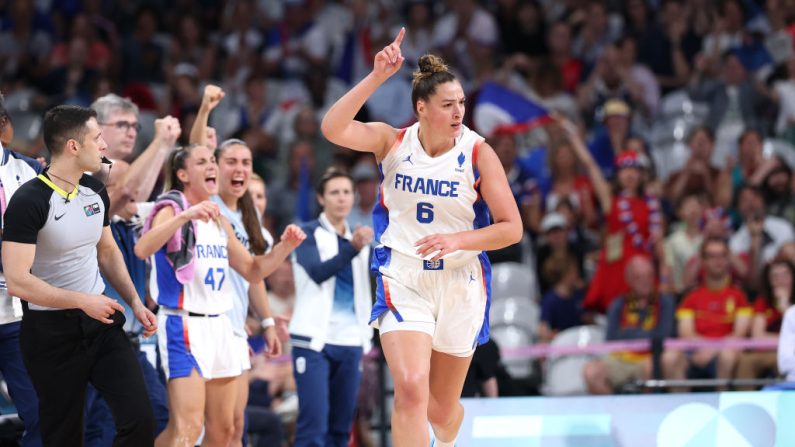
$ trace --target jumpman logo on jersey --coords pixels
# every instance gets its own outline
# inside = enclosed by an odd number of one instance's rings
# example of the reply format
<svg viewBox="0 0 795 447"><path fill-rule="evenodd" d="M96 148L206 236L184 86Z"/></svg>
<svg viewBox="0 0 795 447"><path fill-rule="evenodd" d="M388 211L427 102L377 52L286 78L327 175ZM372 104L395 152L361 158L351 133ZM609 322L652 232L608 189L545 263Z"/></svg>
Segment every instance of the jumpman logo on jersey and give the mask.
<svg viewBox="0 0 795 447"><path fill-rule="evenodd" d="M413 165L413 161L411 160L411 156L414 154L409 154L409 155L401 161L406 162L407 162Z"/></svg>
<svg viewBox="0 0 795 447"><path fill-rule="evenodd" d="M474 273L470 272L469 283L471 283L475 281L476 281L476 279L473 274Z"/></svg>

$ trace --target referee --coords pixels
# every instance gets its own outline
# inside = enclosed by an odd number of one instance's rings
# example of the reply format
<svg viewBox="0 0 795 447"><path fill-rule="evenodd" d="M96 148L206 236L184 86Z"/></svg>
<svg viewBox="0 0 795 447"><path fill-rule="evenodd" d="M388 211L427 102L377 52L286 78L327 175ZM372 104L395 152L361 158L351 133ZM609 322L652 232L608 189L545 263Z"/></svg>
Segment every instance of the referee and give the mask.
<svg viewBox="0 0 795 447"><path fill-rule="evenodd" d="M114 446L153 446L154 426L152 411L137 358L123 327L125 320L123 308L118 302L101 294L105 287L100 271L133 309L135 317L143 324L147 336L156 331L156 318L142 303L130 278L109 226L109 200L103 184L83 173L99 171L105 144L93 110L74 106L58 106L45 113L43 125L44 141L51 155L51 164L44 173L22 185L10 200L5 215L2 254L9 294L24 299L20 338L23 359L39 398L40 429L44 446L70 447L83 445L83 410L87 384L91 383L108 403L114 416L117 432Z"/></svg>

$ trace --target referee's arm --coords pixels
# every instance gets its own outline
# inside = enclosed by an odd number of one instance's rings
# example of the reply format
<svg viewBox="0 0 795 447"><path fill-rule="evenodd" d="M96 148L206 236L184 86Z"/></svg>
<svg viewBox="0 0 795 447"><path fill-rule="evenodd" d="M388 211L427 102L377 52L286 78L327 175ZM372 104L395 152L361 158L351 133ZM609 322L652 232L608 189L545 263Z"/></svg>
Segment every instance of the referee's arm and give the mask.
<svg viewBox="0 0 795 447"><path fill-rule="evenodd" d="M153 313L144 306L129 275L123 256L112 234L110 226L103 226L101 237L97 245L97 258L100 270L103 276L121 296L133 311L134 315L144 327L144 335L148 337L157 330L157 320Z"/></svg>
<svg viewBox="0 0 795 447"><path fill-rule="evenodd" d="M130 277L123 257L113 237L112 232L109 226L104 226L102 230L102 234L97 245L97 258L100 269L102 275L119 294L131 308L135 310L137 306L142 304L134 285Z"/></svg>
<svg viewBox="0 0 795 447"><path fill-rule="evenodd" d="M31 271L36 251L36 245L32 244L6 241L2 242L2 259L9 295L18 297L31 303L46 307L68 309L79 308L91 317L108 324L114 323L108 317L116 311L124 311L123 307L113 299L101 296L85 294L55 287L34 276Z"/></svg>
<svg viewBox="0 0 795 447"><path fill-rule="evenodd" d="M34 276L31 271L36 251L36 245L23 243L4 241L2 245L2 259L9 295L18 297L34 304L54 308L79 308L81 303L86 301L86 294L58 288L53 286Z"/></svg>

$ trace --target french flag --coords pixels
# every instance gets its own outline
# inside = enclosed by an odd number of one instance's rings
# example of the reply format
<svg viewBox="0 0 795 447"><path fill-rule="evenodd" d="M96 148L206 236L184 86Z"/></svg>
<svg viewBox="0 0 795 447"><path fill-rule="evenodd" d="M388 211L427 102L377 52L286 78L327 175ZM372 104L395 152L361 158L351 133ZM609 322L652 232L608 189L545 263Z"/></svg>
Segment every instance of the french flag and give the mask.
<svg viewBox="0 0 795 447"><path fill-rule="evenodd" d="M509 134L522 132L551 121L549 113L545 108L527 98L521 94L492 82L487 82L482 85L474 107L473 120L475 128L479 133L485 136L492 136L498 134Z"/></svg>

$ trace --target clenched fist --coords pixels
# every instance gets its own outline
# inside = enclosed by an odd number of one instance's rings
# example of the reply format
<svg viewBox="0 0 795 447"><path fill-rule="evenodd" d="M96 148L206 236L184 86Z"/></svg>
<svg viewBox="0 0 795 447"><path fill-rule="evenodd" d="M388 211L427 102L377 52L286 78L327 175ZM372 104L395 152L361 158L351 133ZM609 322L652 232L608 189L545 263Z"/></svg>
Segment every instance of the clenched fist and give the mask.
<svg viewBox="0 0 795 447"><path fill-rule="evenodd" d="M215 85L210 84L205 87L201 105L201 107L208 111L211 111L218 105L225 95L224 91L219 87Z"/></svg>

